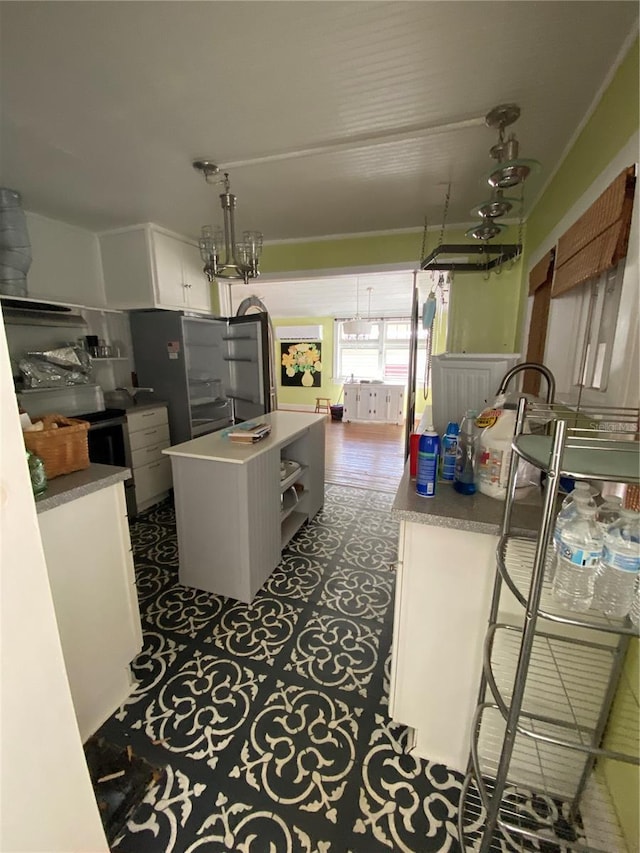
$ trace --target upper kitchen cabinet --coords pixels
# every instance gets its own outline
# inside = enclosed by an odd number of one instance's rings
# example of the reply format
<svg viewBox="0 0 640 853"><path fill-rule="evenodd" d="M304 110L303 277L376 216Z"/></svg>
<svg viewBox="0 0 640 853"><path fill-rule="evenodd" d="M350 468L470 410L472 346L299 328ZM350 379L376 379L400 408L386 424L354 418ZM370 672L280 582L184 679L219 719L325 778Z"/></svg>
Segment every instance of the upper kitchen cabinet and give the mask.
<svg viewBox="0 0 640 853"><path fill-rule="evenodd" d="M32 250L32 263L27 276L27 292L28 298L45 302L57 302L80 306L102 308L106 306L100 259L100 251L97 234L64 222L26 211L27 226Z"/></svg>
<svg viewBox="0 0 640 853"><path fill-rule="evenodd" d="M109 232L99 235L107 303L109 307L124 309L157 308L203 312L211 313L210 286L202 270L203 265L196 245L179 236L151 224L146 224Z"/></svg>

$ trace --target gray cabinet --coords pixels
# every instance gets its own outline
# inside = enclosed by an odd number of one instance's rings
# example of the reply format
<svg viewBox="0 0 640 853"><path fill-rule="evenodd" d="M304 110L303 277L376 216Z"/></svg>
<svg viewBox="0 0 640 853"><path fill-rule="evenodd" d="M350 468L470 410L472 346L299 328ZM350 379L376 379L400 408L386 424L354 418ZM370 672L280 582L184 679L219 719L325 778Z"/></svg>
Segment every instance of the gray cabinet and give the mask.
<svg viewBox="0 0 640 853"><path fill-rule="evenodd" d="M140 512L147 509L165 498L171 487L171 471L169 459L162 455L162 450L170 445L167 407L162 405L127 412L127 426L135 491L136 511Z"/></svg>
<svg viewBox="0 0 640 853"><path fill-rule="evenodd" d="M299 529L321 509L324 499L324 416L289 412L274 412L260 418L272 424L272 435L255 445L236 445L223 433L214 433L165 450L172 463L179 551L179 577L182 584L250 603L280 560L282 550ZM286 474L281 478L281 462Z"/></svg>

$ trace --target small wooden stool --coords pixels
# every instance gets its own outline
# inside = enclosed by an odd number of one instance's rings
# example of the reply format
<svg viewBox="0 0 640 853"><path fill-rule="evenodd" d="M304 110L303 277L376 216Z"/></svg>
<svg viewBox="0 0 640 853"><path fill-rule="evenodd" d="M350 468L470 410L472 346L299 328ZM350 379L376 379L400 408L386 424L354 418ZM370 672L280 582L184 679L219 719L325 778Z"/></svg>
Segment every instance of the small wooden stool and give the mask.
<svg viewBox="0 0 640 853"><path fill-rule="evenodd" d="M330 402L331 398L325 397L316 397L315 413L319 413L323 412L329 415L331 414L330 406Z"/></svg>

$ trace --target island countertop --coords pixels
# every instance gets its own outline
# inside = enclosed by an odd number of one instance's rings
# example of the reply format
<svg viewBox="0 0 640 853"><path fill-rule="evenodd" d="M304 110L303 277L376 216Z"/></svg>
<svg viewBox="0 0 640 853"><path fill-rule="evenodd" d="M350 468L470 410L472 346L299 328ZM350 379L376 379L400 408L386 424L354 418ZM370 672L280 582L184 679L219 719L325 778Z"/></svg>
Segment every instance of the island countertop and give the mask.
<svg viewBox="0 0 640 853"><path fill-rule="evenodd" d="M438 481L435 496L431 498L422 497L416 493L416 479L410 479L407 465L396 494L391 514L397 520L473 532L500 535L504 502L479 493L470 496L457 494L451 483ZM519 500L514 503L511 531L519 535L535 532L539 529L542 501L540 492L538 491L523 500Z"/></svg>
<svg viewBox="0 0 640 853"><path fill-rule="evenodd" d="M275 411L253 419L251 423L270 423L272 428L271 433L265 438L253 444L243 444L234 442L225 434L227 430L222 430L164 449L162 453L171 456L182 457L239 464L243 464L266 452L286 443L305 432L309 427L318 422L326 420L326 415L284 411Z"/></svg>
<svg viewBox="0 0 640 853"><path fill-rule="evenodd" d="M46 492L35 499L36 509L38 514L70 502L96 491L126 480L132 475L130 469L122 467L100 464L91 464L88 468L57 477L48 482Z"/></svg>

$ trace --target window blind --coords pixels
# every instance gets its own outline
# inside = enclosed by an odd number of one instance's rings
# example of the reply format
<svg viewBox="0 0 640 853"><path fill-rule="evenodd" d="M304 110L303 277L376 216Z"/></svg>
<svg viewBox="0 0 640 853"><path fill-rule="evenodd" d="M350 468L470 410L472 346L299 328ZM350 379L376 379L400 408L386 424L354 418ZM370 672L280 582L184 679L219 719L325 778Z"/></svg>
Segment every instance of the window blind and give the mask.
<svg viewBox="0 0 640 853"><path fill-rule="evenodd" d="M635 167L629 167L620 174L582 216L572 225L558 241L556 252L555 269L551 293L555 297L617 265L626 255L630 229L635 183Z"/></svg>

